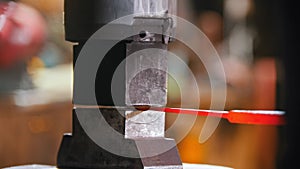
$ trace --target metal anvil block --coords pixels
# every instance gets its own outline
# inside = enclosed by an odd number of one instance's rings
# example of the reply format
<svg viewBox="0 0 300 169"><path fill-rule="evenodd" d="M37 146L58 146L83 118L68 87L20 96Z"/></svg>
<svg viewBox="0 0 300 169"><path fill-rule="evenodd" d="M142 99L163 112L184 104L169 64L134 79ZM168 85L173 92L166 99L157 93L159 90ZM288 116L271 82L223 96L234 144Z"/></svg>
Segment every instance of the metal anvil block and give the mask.
<svg viewBox="0 0 300 169"><path fill-rule="evenodd" d="M133 139L138 138L147 138L160 137L164 137L165 127L165 112L155 111L126 111L125 114L126 118L125 125L125 138L129 138Z"/></svg>

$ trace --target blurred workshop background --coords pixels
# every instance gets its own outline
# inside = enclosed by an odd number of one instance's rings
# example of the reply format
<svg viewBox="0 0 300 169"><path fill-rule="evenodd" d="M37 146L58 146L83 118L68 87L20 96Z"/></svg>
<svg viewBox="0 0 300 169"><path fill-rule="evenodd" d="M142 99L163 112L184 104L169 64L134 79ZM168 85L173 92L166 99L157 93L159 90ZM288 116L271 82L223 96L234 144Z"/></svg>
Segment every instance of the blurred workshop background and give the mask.
<svg viewBox="0 0 300 169"><path fill-rule="evenodd" d="M14 36L26 36L21 41L32 35L35 40L28 46L5 44L6 32L1 26L6 7L0 0L0 63L0 115L0 168L10 166L26 164L44 164L55 165L57 152L64 133L71 132L72 92L72 67L73 61L71 44L64 39L63 11L63 0L18 0L17 7L10 5L20 13L14 18L24 23L24 27L31 27L32 34L21 32L14 34ZM178 16L182 17L191 22L204 32L218 52L224 65L227 83L227 93L225 110L242 109L284 110L284 94L283 65L281 59L278 57L281 25L278 21L278 14L279 6L277 1L243 0L178 0ZM225 120L221 121L215 133L204 143L199 143L198 139L205 117L199 117L188 135L177 145L183 162L210 164L228 166L238 169L275 169L282 158L281 154L285 146L282 137L282 127L274 126L235 124L231 124ZM176 41L170 44L170 50L182 59L192 71L200 88L200 109L209 109L211 102L211 91L209 77L201 60L183 43ZM168 107L189 107L181 103L179 85L170 77L168 92ZM190 78L186 74L185 69L171 63L169 69L175 69L178 73L176 79L183 82L184 87L188 88ZM177 116L168 114L166 122L166 128L172 125ZM176 138L176 133L173 133L172 137ZM3 28L9 27L5 24Z"/></svg>

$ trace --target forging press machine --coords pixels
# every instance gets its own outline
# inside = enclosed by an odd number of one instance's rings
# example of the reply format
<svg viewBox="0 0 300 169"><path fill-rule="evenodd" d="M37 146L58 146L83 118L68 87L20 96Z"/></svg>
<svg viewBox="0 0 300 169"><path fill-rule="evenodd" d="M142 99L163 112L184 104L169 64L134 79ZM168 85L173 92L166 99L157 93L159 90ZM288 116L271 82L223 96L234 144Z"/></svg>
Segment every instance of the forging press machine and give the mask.
<svg viewBox="0 0 300 169"><path fill-rule="evenodd" d="M165 112L149 110L150 106L163 107L167 104L167 53L168 43L172 42L172 35L176 26L176 19L172 16L176 14L177 0L65 0L64 23L66 40L74 43L74 54L73 115L72 134L65 134L60 147L57 159L57 168L89 168L94 169L98 168L113 169L128 168L132 169L149 168L178 169L183 168L181 160L177 149L175 140L171 138L165 138Z"/></svg>
<svg viewBox="0 0 300 169"><path fill-rule="evenodd" d="M197 110L165 107L167 103L167 88L168 72L167 67L168 44L174 40L177 23L176 14L177 0L65 0L64 24L66 40L73 43L74 67L73 100L73 123L72 134L64 134L57 157L57 167L63 169L77 168L82 169L120 169L124 168L133 169L152 169L156 168L165 169L182 169L183 165L174 139L165 137L165 112L206 116L212 116L227 119L230 123L251 124L263 124L280 125L285 124L284 116L285 112L281 111L238 110L224 111Z"/></svg>

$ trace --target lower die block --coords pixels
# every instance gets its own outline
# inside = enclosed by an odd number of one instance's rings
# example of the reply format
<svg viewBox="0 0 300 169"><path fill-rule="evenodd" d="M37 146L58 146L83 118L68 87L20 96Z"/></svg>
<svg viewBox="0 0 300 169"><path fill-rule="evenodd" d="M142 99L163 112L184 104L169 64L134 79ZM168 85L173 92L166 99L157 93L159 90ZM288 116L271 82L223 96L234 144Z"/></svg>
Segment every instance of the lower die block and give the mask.
<svg viewBox="0 0 300 169"><path fill-rule="evenodd" d="M164 137L165 123L165 112L157 111L153 111L147 110L149 111L126 111L125 114L126 118L125 125L125 138L140 138L159 137Z"/></svg>

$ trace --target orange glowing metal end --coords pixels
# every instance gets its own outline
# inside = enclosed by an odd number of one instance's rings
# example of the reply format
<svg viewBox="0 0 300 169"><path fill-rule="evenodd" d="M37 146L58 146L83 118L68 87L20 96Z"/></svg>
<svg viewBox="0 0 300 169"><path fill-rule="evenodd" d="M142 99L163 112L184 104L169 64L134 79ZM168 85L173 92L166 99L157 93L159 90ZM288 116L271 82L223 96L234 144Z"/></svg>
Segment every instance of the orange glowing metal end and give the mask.
<svg viewBox="0 0 300 169"><path fill-rule="evenodd" d="M230 122L232 123L245 124L266 125L283 125L285 124L284 111L268 110L232 110L228 111L208 110L191 109L177 108L170 108L166 107L162 108L153 108L152 106L151 110L154 110L163 111L167 113L185 114L203 116L207 116L218 117L226 119Z"/></svg>

